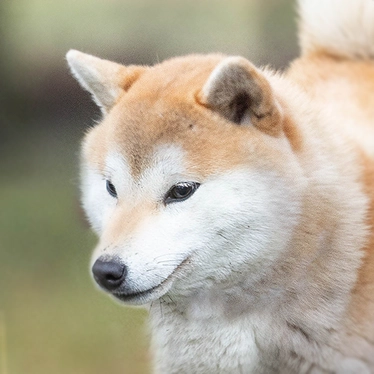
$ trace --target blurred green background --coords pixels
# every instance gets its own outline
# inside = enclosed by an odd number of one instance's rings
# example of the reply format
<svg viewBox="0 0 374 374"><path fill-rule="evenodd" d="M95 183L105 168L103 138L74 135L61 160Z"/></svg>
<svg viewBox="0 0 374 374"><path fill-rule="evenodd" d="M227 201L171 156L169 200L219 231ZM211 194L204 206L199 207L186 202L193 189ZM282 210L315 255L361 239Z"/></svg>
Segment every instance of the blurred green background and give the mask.
<svg viewBox="0 0 374 374"><path fill-rule="evenodd" d="M153 64L172 56L191 53L221 52L245 56L257 64L283 68L297 53L295 12L292 1L286 0L136 0L1 0L0 5L0 246L0 374L56 374L149 373L148 335L145 310L121 307L96 290L90 278L88 266L91 248L95 245L95 238L87 226L79 206L78 172L79 143L85 129L101 117L98 110L69 74L64 57L68 49L72 48L127 64Z"/></svg>

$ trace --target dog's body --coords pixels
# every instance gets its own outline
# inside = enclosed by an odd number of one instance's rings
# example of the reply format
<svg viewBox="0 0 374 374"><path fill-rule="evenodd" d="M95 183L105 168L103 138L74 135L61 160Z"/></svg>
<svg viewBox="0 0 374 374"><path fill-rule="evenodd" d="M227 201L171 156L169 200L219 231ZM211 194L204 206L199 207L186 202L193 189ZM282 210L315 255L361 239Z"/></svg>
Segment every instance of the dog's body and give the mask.
<svg viewBox="0 0 374 374"><path fill-rule="evenodd" d="M94 275L99 284L125 303L150 305L156 373L374 373L374 1L368 0L300 0L302 56L283 75L258 69L243 58L214 55L176 58L150 68L135 66L125 67L74 51L69 52L68 59L74 73L83 86L91 92L105 114L103 122L92 129L85 138L83 149L83 203L93 227L101 236L94 257Z"/></svg>

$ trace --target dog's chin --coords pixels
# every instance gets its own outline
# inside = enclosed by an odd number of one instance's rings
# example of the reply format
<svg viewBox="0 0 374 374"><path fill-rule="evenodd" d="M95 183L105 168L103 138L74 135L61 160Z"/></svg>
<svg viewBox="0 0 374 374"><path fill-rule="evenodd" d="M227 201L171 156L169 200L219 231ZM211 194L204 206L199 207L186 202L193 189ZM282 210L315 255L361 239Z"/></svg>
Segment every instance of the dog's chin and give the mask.
<svg viewBox="0 0 374 374"><path fill-rule="evenodd" d="M167 278L157 285L146 290L139 291L137 290L133 292L129 291L125 292L118 291L111 294L118 300L123 303L131 305L141 305L149 303L158 299L165 295L171 288L175 279L179 276L181 272L189 261L189 257L181 262Z"/></svg>
<svg viewBox="0 0 374 374"><path fill-rule="evenodd" d="M143 305L159 299L169 291L172 285L173 280L168 278L158 285L152 288L140 292L128 293L114 293L112 294L116 299L125 304L132 305Z"/></svg>

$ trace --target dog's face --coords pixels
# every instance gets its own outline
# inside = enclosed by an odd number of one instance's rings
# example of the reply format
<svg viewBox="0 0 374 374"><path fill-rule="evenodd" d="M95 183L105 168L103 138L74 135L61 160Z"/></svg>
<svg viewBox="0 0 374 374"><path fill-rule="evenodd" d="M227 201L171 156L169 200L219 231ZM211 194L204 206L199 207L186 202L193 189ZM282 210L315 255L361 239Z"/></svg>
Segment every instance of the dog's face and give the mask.
<svg viewBox="0 0 374 374"><path fill-rule="evenodd" d="M92 259L94 277L102 288L126 303L143 304L159 298L167 293L186 296L213 285L235 282L244 273L254 280L266 272L283 252L298 220L302 190L301 173L294 156L294 145L284 128L292 123L283 110L264 76L245 59L217 56L195 56L172 60L151 68L125 67L73 51L68 58L73 71L83 86L93 93L95 99L103 108L104 120L87 134L83 146L82 179L83 206L93 227L101 238Z"/></svg>

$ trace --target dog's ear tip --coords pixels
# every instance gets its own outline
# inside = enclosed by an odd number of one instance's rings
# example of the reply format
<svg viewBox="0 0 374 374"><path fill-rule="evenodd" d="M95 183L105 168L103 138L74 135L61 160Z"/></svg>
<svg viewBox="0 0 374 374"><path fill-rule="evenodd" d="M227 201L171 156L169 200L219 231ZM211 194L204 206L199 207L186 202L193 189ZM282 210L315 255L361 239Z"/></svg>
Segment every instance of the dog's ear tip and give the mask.
<svg viewBox="0 0 374 374"><path fill-rule="evenodd" d="M73 58L77 56L77 54L82 53L75 49L69 49L67 53L66 54L66 59L68 60L75 59Z"/></svg>
<svg viewBox="0 0 374 374"><path fill-rule="evenodd" d="M69 49L65 56L66 60L71 67L76 64L79 60L83 60L84 58L84 56L90 56L88 55L75 49Z"/></svg>
<svg viewBox="0 0 374 374"><path fill-rule="evenodd" d="M88 91L92 94L94 100L102 110L105 115L115 103L123 92L130 87L139 76L144 69L137 67L127 67L117 63L99 58L94 56L71 48L66 54L66 59L73 75L84 89Z"/></svg>

